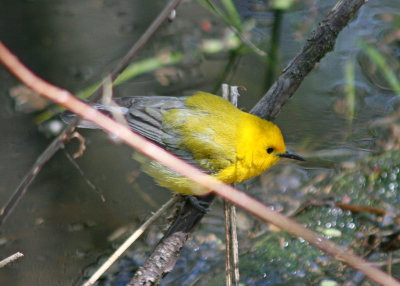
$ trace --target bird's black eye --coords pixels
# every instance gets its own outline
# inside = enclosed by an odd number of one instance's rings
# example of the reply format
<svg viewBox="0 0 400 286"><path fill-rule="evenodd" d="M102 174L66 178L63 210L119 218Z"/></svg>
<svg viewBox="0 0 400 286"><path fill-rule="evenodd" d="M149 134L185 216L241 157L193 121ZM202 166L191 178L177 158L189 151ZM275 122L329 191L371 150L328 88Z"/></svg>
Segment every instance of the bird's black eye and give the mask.
<svg viewBox="0 0 400 286"><path fill-rule="evenodd" d="M274 151L274 148L271 147L267 149L267 153L270 154Z"/></svg>

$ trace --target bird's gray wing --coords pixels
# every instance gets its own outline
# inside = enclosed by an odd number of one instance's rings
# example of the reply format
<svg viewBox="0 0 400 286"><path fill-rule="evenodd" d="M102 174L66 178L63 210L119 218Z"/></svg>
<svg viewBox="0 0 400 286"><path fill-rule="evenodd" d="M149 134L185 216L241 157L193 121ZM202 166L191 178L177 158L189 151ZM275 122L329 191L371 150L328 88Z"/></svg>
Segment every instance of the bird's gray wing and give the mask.
<svg viewBox="0 0 400 286"><path fill-rule="evenodd" d="M143 136L177 156L191 164L200 168L200 166L196 161L190 151L182 148L182 137L176 129L170 127L165 129L163 115L172 109L182 110L186 108L184 102L187 97L150 96L133 96L131 97L122 97L113 99L120 107L116 107L106 106L98 103L90 104L95 108L103 112L112 117L114 112L120 112L125 116L130 128L134 131ZM85 120L81 120L77 127L94 129L99 127L93 123ZM69 111L61 113L62 120L69 123L77 116Z"/></svg>
<svg viewBox="0 0 400 286"><path fill-rule="evenodd" d="M180 109L184 108L184 98L160 96L135 96L133 97L128 97L116 98L114 102L123 107L126 118L131 129L157 144L166 148L173 147L166 144L165 139L177 134L167 134L163 128L163 114L172 109Z"/></svg>
<svg viewBox="0 0 400 286"><path fill-rule="evenodd" d="M166 128L163 115L171 110L182 110L186 109L185 102L186 97L148 96L150 97L126 97L115 99L115 102L119 105L127 108L126 118L131 129L164 148L178 157L195 166L200 168L199 164L195 160L192 153L188 150L182 148L182 137L178 130L170 127Z"/></svg>

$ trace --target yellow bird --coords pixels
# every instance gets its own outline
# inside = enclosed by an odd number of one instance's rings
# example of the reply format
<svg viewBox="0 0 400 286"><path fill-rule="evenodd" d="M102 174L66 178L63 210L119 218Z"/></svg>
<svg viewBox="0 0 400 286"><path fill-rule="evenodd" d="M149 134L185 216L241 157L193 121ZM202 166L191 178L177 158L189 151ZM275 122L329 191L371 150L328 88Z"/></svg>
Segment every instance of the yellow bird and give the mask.
<svg viewBox="0 0 400 286"><path fill-rule="evenodd" d="M139 97L139 96L115 98L115 102L121 106L118 110L123 112L131 129L191 164L196 166L225 183L238 183L260 174L283 158L289 158L304 161L302 157L286 149L283 137L279 128L271 122L240 110L228 101L215 95L204 92L198 92L191 96L185 97L148 96ZM156 180L158 184L180 194L189 195L202 195L211 192L195 183L157 162L138 154L134 157L142 164L142 169ZM78 127L93 128L99 128L92 123L82 120ZM110 113L112 108L97 104L93 104L95 108ZM62 115L63 121L70 122L74 115L67 112Z"/></svg>

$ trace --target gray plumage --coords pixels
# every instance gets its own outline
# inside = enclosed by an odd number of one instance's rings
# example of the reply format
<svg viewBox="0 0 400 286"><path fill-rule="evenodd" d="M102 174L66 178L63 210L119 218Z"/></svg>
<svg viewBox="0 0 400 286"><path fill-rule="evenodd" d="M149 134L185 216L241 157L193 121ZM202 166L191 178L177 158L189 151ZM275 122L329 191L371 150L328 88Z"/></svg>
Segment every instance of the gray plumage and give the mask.
<svg viewBox="0 0 400 286"><path fill-rule="evenodd" d="M121 107L115 107L105 106L98 103L90 104L95 108L112 117L114 112L120 112L125 116L130 128L134 131L143 136L177 156L197 167L200 167L193 157L192 153L187 150L181 148L181 137L174 128L163 123L163 114L173 109L179 109L181 110L185 108L185 100L187 97L148 96L134 96L130 97L114 98L113 101ZM69 111L65 111L61 115L62 120L69 124L77 116ZM81 128L98 129L99 127L93 123L82 119L77 126ZM143 163L148 163L146 159L142 156L135 155L135 158ZM211 169L208 173L212 173Z"/></svg>

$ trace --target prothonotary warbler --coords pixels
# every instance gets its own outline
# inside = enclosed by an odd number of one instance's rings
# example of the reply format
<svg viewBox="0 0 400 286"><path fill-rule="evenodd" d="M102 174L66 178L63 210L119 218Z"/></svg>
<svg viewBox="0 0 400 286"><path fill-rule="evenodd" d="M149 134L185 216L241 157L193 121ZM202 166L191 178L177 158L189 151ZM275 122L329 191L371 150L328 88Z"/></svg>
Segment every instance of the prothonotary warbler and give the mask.
<svg viewBox="0 0 400 286"><path fill-rule="evenodd" d="M271 122L240 110L228 101L215 95L204 92L198 92L191 96L184 97L148 96L139 96L115 98L115 102L122 107L118 110L124 114L131 129L159 145L184 160L226 183L237 183L258 175L276 163L282 158L288 158L304 161L302 157L286 149L283 137L279 128ZM193 183L188 179L154 161L143 156L135 156L142 164L142 169L156 180L158 184L180 194L191 195L200 195L209 193L210 191ZM94 124L87 121L81 121L78 127L99 128ZM108 107L98 104L93 104L95 108L110 113L112 107ZM70 122L74 115L67 112L62 115L63 121Z"/></svg>

